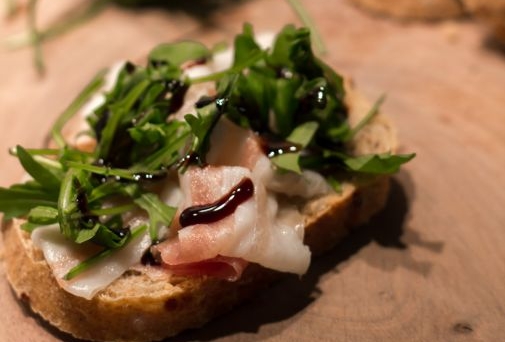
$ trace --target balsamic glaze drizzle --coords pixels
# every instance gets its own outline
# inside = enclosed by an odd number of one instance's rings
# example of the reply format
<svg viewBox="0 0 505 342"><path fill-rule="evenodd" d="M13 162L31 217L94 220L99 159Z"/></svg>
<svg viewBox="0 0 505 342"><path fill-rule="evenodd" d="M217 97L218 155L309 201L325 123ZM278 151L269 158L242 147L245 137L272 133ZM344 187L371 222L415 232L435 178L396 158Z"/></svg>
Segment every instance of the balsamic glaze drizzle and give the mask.
<svg viewBox="0 0 505 342"><path fill-rule="evenodd" d="M299 151L303 148L301 145L284 140L280 139L277 137L271 136L267 134L259 135L259 141L261 148L267 157L272 158L276 156L281 155L287 153L294 153Z"/></svg>
<svg viewBox="0 0 505 342"><path fill-rule="evenodd" d="M155 258L150 249L148 249L143 255L141 258L141 264L145 266L160 266L161 264L161 262Z"/></svg>
<svg viewBox="0 0 505 342"><path fill-rule="evenodd" d="M254 184L250 178L244 178L227 194L226 194L215 202L205 205L192 206L185 209L181 214L179 219L181 227L185 227L196 224L205 223L210 223L218 221L232 214L238 206L253 196L254 192Z"/></svg>

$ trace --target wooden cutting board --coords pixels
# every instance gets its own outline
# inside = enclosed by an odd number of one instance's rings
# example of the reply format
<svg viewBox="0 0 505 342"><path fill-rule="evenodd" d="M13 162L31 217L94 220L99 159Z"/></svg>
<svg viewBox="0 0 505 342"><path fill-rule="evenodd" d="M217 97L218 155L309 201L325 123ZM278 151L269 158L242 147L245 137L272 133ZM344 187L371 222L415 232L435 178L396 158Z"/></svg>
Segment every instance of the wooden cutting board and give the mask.
<svg viewBox="0 0 505 342"><path fill-rule="evenodd" d="M417 152L417 157L394 178L392 192L386 209L370 223L349 237L331 253L314 262L308 274L300 279L289 277L244 305L198 330L186 333L172 341L196 340L205 341L505 341L505 53L487 43L485 32L478 24L468 21L406 24L368 16L344 1L304 0L304 5L315 19L328 48L327 61L341 72L354 78L358 87L372 100L386 92L388 98L382 109L397 123L402 152ZM0 53L0 186L6 186L18 180L22 174L14 159L6 154L8 146L40 146L55 117L97 70L121 59L139 59L156 43L181 38L200 39L209 44L231 39L245 21L253 23L257 32L280 29L284 24L298 21L283 0L224 1L222 7L206 8L201 2L183 7L168 4L169 11L108 9L86 24L44 46L48 75L40 80L32 69L30 49ZM14 299L4 276L0 270L0 341L73 341L31 314ZM60 2L42 1L44 25L61 14ZM0 22L0 39L23 28L23 21Z"/></svg>

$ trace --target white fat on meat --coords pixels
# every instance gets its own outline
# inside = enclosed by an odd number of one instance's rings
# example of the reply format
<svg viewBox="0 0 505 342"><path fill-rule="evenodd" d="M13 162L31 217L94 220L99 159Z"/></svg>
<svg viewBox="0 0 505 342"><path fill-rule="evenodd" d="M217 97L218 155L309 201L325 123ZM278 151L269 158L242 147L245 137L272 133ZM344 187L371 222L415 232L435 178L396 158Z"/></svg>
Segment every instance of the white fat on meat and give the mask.
<svg viewBox="0 0 505 342"><path fill-rule="evenodd" d="M233 214L227 216L216 222L191 225L180 230L176 237L154 247L155 251L159 253L164 263L171 266L195 263L221 256L241 258L250 262L254 262L271 269L299 274L305 273L310 263L310 249L303 244L304 219L295 206L284 204L280 208L274 191L269 190L267 183L276 177L270 161L263 153L254 133L237 126L226 119L222 118L213 131L210 139L211 149L206 159L210 165L203 168L191 167L180 177L180 185L184 197L182 209L197 205L204 205L213 203L226 195L245 178L250 178L254 185L254 196L237 207ZM299 180L295 177L305 179L306 175L297 175L289 181L296 181L302 190L297 190L300 194L318 182ZM311 195L326 192L328 187L318 185ZM288 179L283 183L288 188ZM285 188L278 192L287 193Z"/></svg>
<svg viewBox="0 0 505 342"><path fill-rule="evenodd" d="M261 177L260 181L271 191L277 193L284 194L288 196L296 196L306 199L310 199L319 196L331 193L333 190L323 176L316 172L309 170L303 170L301 174L299 174L292 172L279 172L274 169L270 161L266 156L258 160L255 167L262 170L257 172Z"/></svg>
<svg viewBox="0 0 505 342"><path fill-rule="evenodd" d="M151 245L151 240L149 236L148 231L132 240L124 247L118 250L108 257L99 261L81 274L70 280L64 280L63 277L74 267L83 261L100 251L99 247L90 243L86 243L79 245L65 238L61 233L58 225L51 225L38 228L34 230L31 236L34 245L42 250L46 261L49 265L59 285L66 291L74 295L88 299L90 299L101 290L105 288L111 283L134 265L138 263L142 256Z"/></svg>
<svg viewBox="0 0 505 342"><path fill-rule="evenodd" d="M206 156L206 160L210 165L219 166L240 166L245 167L252 171L257 161L263 154L261 147L258 142L256 135L251 131L238 126L223 116L215 126L210 137L210 149Z"/></svg>
<svg viewBox="0 0 505 342"><path fill-rule="evenodd" d="M254 194L252 198L239 205L233 213L216 222L191 225L180 230L176 238L169 240L154 247L160 254L163 262L169 265L180 265L204 261L219 256L234 257L257 263L265 267L291 273L302 274L306 272L310 261L310 252L307 246L303 245L303 218L295 208L284 208L280 211L275 199L257 179L257 175L244 167L236 166L208 166L204 168L192 167L181 176L181 189L185 196L185 207L213 203L226 195L245 178L251 178L254 185Z"/></svg>
<svg viewBox="0 0 505 342"><path fill-rule="evenodd" d="M280 172L275 169L269 159L265 156L257 138L256 134L249 130L239 127L226 118L221 118L211 134L210 143L211 148L207 155L206 161L212 165L229 166L240 165L250 169L257 168L255 173L259 176L258 181L265 185L269 191L276 193L284 194L288 196L296 196L308 199L330 193L333 190L323 176L316 172L309 170L303 170L301 174L290 172Z"/></svg>

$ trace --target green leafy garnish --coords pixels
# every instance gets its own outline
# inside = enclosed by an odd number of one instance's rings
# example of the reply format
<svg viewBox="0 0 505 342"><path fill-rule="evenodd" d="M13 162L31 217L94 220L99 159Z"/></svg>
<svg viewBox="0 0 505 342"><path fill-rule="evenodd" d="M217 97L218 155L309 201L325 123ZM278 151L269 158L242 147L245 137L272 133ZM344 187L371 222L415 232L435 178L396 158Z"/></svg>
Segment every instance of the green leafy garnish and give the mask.
<svg viewBox="0 0 505 342"><path fill-rule="evenodd" d="M57 206L58 196L52 192L48 192L39 184L33 181L31 181L24 184L14 185L9 188L0 188L0 209L4 214L4 219L12 219L12 218L25 216L33 208L40 206L48 206L56 208Z"/></svg>
<svg viewBox="0 0 505 342"><path fill-rule="evenodd" d="M65 280L70 280L74 278L87 270L98 262L106 258L116 252L119 248L106 248L97 254L87 259L71 269L63 278ZM130 233L129 237L127 238L128 242L140 236L148 227L144 225L139 227Z"/></svg>
<svg viewBox="0 0 505 342"><path fill-rule="evenodd" d="M173 207L167 205L160 200L155 194L149 193L145 193L135 200L135 203L148 212L150 220L149 229L150 235L152 240L154 241L158 240L158 231L160 226L164 226L168 227L171 223L177 209Z"/></svg>
<svg viewBox="0 0 505 342"><path fill-rule="evenodd" d="M34 159L28 152L18 145L16 149L17 151L17 155L23 168L45 189L49 192L53 191L57 192L59 190L60 182L57 176L52 172Z"/></svg>
<svg viewBox="0 0 505 342"><path fill-rule="evenodd" d="M214 105L210 105L198 110L196 116L188 114L184 117L189 126L194 137L191 148L190 154L193 153L197 156L197 159L200 164L204 162L206 153L208 152L210 134L214 125L216 124L221 114Z"/></svg>
<svg viewBox="0 0 505 342"><path fill-rule="evenodd" d="M128 62L123 65L112 88L103 93L104 73L99 73L60 116L51 131L57 149L29 149L18 146L10 151L33 179L25 183L0 189L0 211L4 212L4 218L25 217L23 229L30 232L40 226L58 224L63 235L76 244L94 244L102 247L101 252L72 269L64 278L71 279L131 241L147 229L153 243L166 237L165 230L170 227L177 209L166 204L159 197L160 188L156 183L185 170L191 165L206 166L206 155L212 147L210 138L216 125L223 117L240 126L255 131L267 155L278 172L301 173L305 170L314 170L324 175L335 190L340 193L342 182L359 174L369 177L396 172L400 166L413 158L415 154L397 155L389 153L370 155L352 155L347 145L376 115L383 100L382 96L355 127L349 126L343 78L317 57L312 50L311 34L308 29L286 26L277 36L270 49L262 49L255 39L252 26L247 24L234 41L234 59L229 68L206 76L189 79L183 69L212 59L213 52L200 43L182 42L161 45L152 50L145 67ZM96 141L94 151L83 151L67 142L62 133L63 127L91 97L101 92L106 100L86 118L90 128L84 133ZM191 114L181 111L188 89L200 82L214 82L215 92L198 100ZM149 225L131 230L124 214L134 210L142 210L148 215Z"/></svg>
<svg viewBox="0 0 505 342"><path fill-rule="evenodd" d="M50 207L39 206L30 210L28 217L28 221L31 223L41 225L46 225L53 224L58 222L58 211L56 208Z"/></svg>
<svg viewBox="0 0 505 342"><path fill-rule="evenodd" d="M415 157L415 154L393 155L389 153L383 153L385 154L366 155L344 159L344 163L350 170L358 172L374 174L391 174L397 172L400 166Z"/></svg>
<svg viewBox="0 0 505 342"><path fill-rule="evenodd" d="M286 140L294 144L298 145L298 151L291 153L286 153L272 157L271 159L272 163L281 169L291 171L298 173L301 173L302 171L299 164L299 160L301 151L304 148L309 144L317 129L319 125L315 122L311 121L297 127L290 135Z"/></svg>
<svg viewBox="0 0 505 342"><path fill-rule="evenodd" d="M211 57L211 53L207 47L201 43L189 41L183 41L175 43L169 44L168 43L159 45L152 50L149 55L149 60L153 62L162 62L176 66L180 66L189 61L204 62Z"/></svg>

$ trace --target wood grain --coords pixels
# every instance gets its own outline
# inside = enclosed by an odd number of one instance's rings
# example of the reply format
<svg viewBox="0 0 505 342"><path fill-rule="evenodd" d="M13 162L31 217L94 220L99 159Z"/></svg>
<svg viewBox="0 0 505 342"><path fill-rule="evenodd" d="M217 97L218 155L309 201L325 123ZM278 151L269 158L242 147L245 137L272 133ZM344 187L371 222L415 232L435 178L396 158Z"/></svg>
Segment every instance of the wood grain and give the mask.
<svg viewBox="0 0 505 342"><path fill-rule="evenodd" d="M198 340L204 341L505 341L505 54L485 44L485 35L477 25L466 21L425 24L403 24L371 17L342 1L313 0L303 3L316 20L329 50L326 58L332 66L353 77L360 89L372 100L387 92L384 109L397 124L403 151L416 151L418 157L396 176L387 209L368 225L352 234L334 251L316 261L308 274L301 279L289 277L255 299L199 330L188 332L172 341ZM276 29L296 20L284 1L256 0L204 12L188 7L164 12L148 10L134 12L112 7L87 24L43 46L49 72L43 80L37 78L30 63L31 51L0 52L0 149L1 187L20 179L21 170L5 151L12 145L39 146L56 116L95 72L119 59L142 57L155 43L180 38L201 39L209 44L232 38L244 21L253 23L257 32ZM0 341L69 341L68 336L61 335L30 314L13 298L5 278L0 273ZM0 23L0 37L5 37L24 26L18 21ZM57 13L56 2L46 2L48 16Z"/></svg>

